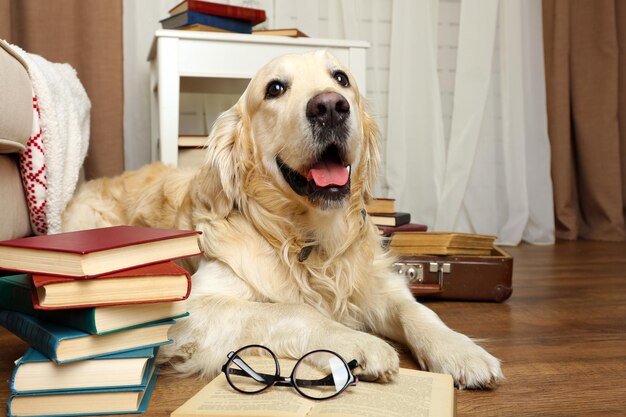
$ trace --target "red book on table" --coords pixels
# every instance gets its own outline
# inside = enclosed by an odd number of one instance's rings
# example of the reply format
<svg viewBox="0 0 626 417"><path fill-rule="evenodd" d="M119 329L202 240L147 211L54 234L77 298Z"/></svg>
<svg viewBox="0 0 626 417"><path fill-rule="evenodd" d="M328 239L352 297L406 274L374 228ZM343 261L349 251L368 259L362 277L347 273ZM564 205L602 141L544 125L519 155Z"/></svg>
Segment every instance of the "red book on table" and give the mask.
<svg viewBox="0 0 626 417"><path fill-rule="evenodd" d="M250 21L251 25L255 25L264 22L266 19L266 15L265 10L224 4L198 0L184 0L168 11L171 16L186 11L191 11L234 19Z"/></svg>
<svg viewBox="0 0 626 417"><path fill-rule="evenodd" d="M390 236L394 233L399 232L416 232L414 231L424 232L428 230L427 225L414 223L408 223L398 226L377 226L381 235L384 236Z"/></svg>

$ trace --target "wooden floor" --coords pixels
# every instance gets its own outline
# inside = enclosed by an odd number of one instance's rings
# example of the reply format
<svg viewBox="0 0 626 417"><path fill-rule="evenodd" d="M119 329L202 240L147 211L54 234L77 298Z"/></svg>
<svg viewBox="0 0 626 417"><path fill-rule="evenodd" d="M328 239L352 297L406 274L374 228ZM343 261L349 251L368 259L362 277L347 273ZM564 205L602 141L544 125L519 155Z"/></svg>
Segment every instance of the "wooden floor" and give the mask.
<svg viewBox="0 0 626 417"><path fill-rule="evenodd" d="M545 247L524 245L507 249L514 257L514 289L512 297L503 304L452 302L432 302L428 303L451 328L483 340L482 345L502 360L506 379L497 389L490 391L457 391L457 416L626 416L626 243L568 242ZM207 381L159 377L147 416L167 416L202 387ZM6 411L2 408L9 394L8 380L15 359L24 352L26 344L0 328L0 415ZM415 368L415 363L404 356L402 365Z"/></svg>

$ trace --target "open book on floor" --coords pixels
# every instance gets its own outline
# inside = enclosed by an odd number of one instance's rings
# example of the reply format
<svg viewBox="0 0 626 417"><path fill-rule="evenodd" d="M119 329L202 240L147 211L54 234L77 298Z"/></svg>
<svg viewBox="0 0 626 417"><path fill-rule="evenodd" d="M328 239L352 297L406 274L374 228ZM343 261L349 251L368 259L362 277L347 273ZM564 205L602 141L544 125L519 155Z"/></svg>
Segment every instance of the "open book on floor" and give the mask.
<svg viewBox="0 0 626 417"><path fill-rule="evenodd" d="M63 393L47 394L34 394L14 395L10 397L7 406L7 413L8 417L29 416L34 417L109 414L145 413L157 379L158 368L153 368L151 376L147 385L130 388L114 388L98 390L67 391Z"/></svg>
<svg viewBox="0 0 626 417"><path fill-rule="evenodd" d="M170 417L195 417L202 416L225 417L242 417L246 416L265 417L302 417L306 416L345 417L395 417L427 415L431 417L452 417L454 413L454 388L451 376L401 368L395 380L385 384L359 382L356 386L351 386L338 396L327 401L312 401L300 395L291 387L272 387L260 394L248 395L237 392L228 384L224 374L221 374L185 403L172 413Z"/></svg>

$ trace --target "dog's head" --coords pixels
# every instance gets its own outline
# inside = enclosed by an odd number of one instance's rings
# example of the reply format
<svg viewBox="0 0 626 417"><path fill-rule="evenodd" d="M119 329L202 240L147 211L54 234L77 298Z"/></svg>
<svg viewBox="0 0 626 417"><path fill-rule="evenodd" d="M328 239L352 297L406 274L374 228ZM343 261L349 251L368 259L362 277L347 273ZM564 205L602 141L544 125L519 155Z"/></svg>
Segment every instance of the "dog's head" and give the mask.
<svg viewBox="0 0 626 417"><path fill-rule="evenodd" d="M286 55L275 59L259 70L236 105L218 118L212 130L204 173L212 209L226 215L235 206L239 206L260 188L275 195L269 198L285 198L307 209L326 211L345 207L349 201L361 201L369 196L377 170L379 156L375 124L364 108L365 104L349 71L330 54L319 51L300 55Z"/></svg>

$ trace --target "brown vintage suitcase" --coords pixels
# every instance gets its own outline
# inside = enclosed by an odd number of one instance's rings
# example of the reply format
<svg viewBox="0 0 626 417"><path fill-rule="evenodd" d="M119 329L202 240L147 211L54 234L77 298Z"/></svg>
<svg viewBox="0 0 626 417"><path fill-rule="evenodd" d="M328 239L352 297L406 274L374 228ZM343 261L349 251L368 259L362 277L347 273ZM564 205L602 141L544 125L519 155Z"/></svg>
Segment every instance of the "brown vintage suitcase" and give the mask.
<svg viewBox="0 0 626 417"><path fill-rule="evenodd" d="M450 300L485 301L503 302L512 295L512 281L513 259L507 252L495 245L490 255L480 256L458 255L460 256L424 255L401 256L394 266L396 272L406 276L410 288L415 298Z"/></svg>

